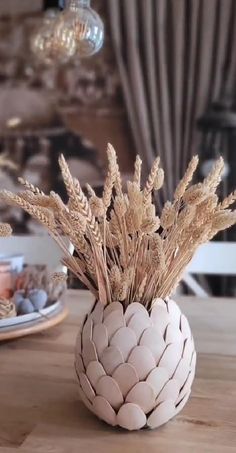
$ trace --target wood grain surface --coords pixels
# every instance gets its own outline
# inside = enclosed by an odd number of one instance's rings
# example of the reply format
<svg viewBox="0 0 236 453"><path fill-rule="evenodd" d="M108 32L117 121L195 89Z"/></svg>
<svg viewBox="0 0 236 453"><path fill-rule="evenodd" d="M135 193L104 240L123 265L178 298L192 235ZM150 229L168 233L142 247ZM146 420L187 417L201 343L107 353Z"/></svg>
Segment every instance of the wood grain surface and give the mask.
<svg viewBox="0 0 236 453"><path fill-rule="evenodd" d="M73 365L73 354L76 335L84 316L90 309L93 302L89 293L85 291L70 291L67 296L69 315L64 323L43 333L6 343L0 344L0 453L111 453L199 453L236 453L236 301L228 299L211 299L185 298L180 300L180 305L191 324L198 352L197 375L193 387L192 397L182 412L173 420L163 427L155 431L143 431L130 433L110 427L96 419L80 402Z"/></svg>

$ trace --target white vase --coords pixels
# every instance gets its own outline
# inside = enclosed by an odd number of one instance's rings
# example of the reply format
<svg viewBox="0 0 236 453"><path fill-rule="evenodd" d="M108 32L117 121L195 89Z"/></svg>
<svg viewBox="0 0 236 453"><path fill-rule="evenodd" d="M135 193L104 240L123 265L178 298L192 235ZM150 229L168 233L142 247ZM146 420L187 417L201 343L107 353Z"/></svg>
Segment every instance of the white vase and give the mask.
<svg viewBox="0 0 236 453"><path fill-rule="evenodd" d="M77 338L75 357L75 367L79 382L79 388L81 397L86 406L101 419L113 426L119 426L129 430L136 430L146 427L155 428L165 423L177 414L185 405L189 397L195 373L196 355L191 331L187 320L173 300L155 299L150 314L141 303L132 303L125 310L120 302L115 302L104 308L100 302L96 303L91 313L87 316L82 329Z"/></svg>

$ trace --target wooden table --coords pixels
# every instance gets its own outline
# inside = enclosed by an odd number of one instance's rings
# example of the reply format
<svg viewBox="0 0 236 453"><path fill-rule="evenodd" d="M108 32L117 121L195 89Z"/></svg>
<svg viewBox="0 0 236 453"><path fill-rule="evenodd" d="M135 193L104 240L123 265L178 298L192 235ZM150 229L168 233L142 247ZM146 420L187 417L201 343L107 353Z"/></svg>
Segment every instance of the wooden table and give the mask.
<svg viewBox="0 0 236 453"><path fill-rule="evenodd" d="M63 324L44 333L0 345L0 453L146 453L236 453L236 300L185 298L179 303L191 322L198 352L197 375L194 385L191 400L179 416L158 430L128 433L121 430L111 428L91 415L79 400L73 366L73 349L78 328L91 305L91 296L85 291L70 291L68 295L69 316Z"/></svg>

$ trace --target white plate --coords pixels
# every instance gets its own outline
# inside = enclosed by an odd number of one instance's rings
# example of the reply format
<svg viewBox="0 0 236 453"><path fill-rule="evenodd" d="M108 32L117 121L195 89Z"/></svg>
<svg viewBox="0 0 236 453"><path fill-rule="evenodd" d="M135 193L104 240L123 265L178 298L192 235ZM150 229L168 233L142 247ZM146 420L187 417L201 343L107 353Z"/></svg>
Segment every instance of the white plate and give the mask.
<svg viewBox="0 0 236 453"><path fill-rule="evenodd" d="M21 315L16 317L8 318L1 320L0 321L0 330L10 327L17 326L42 319L43 318L49 316L53 313L56 312L61 309L61 305L62 305L61 301L58 301L43 309L38 312L30 313L32 314Z"/></svg>

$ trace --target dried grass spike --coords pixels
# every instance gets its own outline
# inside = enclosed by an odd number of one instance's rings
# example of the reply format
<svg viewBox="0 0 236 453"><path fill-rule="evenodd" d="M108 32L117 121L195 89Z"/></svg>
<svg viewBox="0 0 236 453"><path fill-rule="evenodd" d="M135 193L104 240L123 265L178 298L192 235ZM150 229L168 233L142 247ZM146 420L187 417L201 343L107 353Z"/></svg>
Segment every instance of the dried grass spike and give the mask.
<svg viewBox="0 0 236 453"><path fill-rule="evenodd" d="M27 190L31 191L33 194L38 195L45 195L43 191L42 191L37 187L32 184L23 178L21 177L19 177L18 180L20 184L24 186Z"/></svg>
<svg viewBox="0 0 236 453"><path fill-rule="evenodd" d="M158 233L156 233L152 235L150 239L150 248L152 252L152 258L153 262L152 263L154 266L159 265L161 270L165 270L165 255L163 243L163 239L161 237Z"/></svg>
<svg viewBox="0 0 236 453"><path fill-rule="evenodd" d="M155 179L154 182L154 190L158 191L159 190L162 188L164 181L164 170L161 168L159 168Z"/></svg>
<svg viewBox="0 0 236 453"><path fill-rule="evenodd" d="M139 188L138 184L134 182L128 181L127 183L128 197L130 205L135 209L135 207L138 211L141 208L142 204L143 197L142 193Z"/></svg>
<svg viewBox="0 0 236 453"><path fill-rule="evenodd" d="M180 230L183 229L184 229L190 225L194 218L196 214L196 207L192 205L188 205L184 207L178 216L177 223Z"/></svg>
<svg viewBox="0 0 236 453"><path fill-rule="evenodd" d="M135 168L134 173L133 183L134 181L138 186L140 189L141 179L142 161L139 155L137 155L136 158L134 168Z"/></svg>
<svg viewBox="0 0 236 453"><path fill-rule="evenodd" d="M211 190L215 190L219 183L220 183L222 174L224 170L224 161L222 157L220 157L215 163L211 171L208 176L204 179L203 184Z"/></svg>
<svg viewBox="0 0 236 453"><path fill-rule="evenodd" d="M114 202L114 211L119 219L124 217L127 210L127 205L124 196L116 196Z"/></svg>
<svg viewBox="0 0 236 453"><path fill-rule="evenodd" d="M72 176L68 165L67 162L66 162L63 154L61 154L59 158L59 164L64 183L66 188L69 199L70 199L75 202L75 198L76 198L75 194L74 181L73 176Z"/></svg>
<svg viewBox="0 0 236 453"><path fill-rule="evenodd" d="M146 206L145 213L146 217L150 219L154 219L156 214L156 208L154 204L151 203Z"/></svg>
<svg viewBox="0 0 236 453"><path fill-rule="evenodd" d="M86 189L87 189L89 195L91 196L95 196L96 194L94 190L91 186L91 185L87 183L86 185Z"/></svg>
<svg viewBox="0 0 236 453"><path fill-rule="evenodd" d="M73 180L74 184L74 189L76 198L75 199L75 208L77 206L86 220L87 221L87 225L96 243L100 248L102 244L102 239L98 224L92 212L87 199L84 194L80 185L79 181L76 179Z"/></svg>
<svg viewBox="0 0 236 453"><path fill-rule="evenodd" d="M174 200L176 201L180 199L182 197L186 190L193 177L194 174L197 168L199 160L198 156L195 155L191 160L183 177L180 181L175 191L174 196Z"/></svg>
<svg viewBox="0 0 236 453"><path fill-rule="evenodd" d="M5 299L2 297L0 297L0 320L3 319L14 317L16 316L16 307L14 303L10 300Z"/></svg>
<svg viewBox="0 0 236 453"><path fill-rule="evenodd" d="M26 191L20 192L20 197L27 201L31 204L39 207L46 208L50 209L55 210L57 209L57 205L54 199L49 196L40 194L35 194L28 190Z"/></svg>
<svg viewBox="0 0 236 453"><path fill-rule="evenodd" d="M53 284L54 285L60 284L64 284L66 283L68 278L67 274L66 274L62 272L55 272L51 277L51 281Z"/></svg>
<svg viewBox="0 0 236 453"><path fill-rule="evenodd" d="M115 166L114 164L115 172L115 187L116 191L119 196L122 196L122 183L121 176L119 168L117 161L117 155L115 150L113 146L109 143L108 144L108 149L112 152L115 157Z"/></svg>
<svg viewBox="0 0 236 453"><path fill-rule="evenodd" d="M167 229L171 227L174 223L176 219L176 212L174 207L170 201L167 201L165 204L161 215L160 222L163 229Z"/></svg>
<svg viewBox="0 0 236 453"><path fill-rule="evenodd" d="M0 223L0 237L10 237L12 234L12 229L10 225L6 223Z"/></svg>
<svg viewBox="0 0 236 453"><path fill-rule="evenodd" d="M111 268L109 277L111 288L114 292L118 292L116 291L119 290L121 282L121 273L119 267L116 265L115 265Z"/></svg>
<svg viewBox="0 0 236 453"><path fill-rule="evenodd" d="M117 176L116 167L116 154L114 148L109 145L108 145L107 149L108 165L108 171L104 186L103 195L103 201L106 211L110 205L111 201L112 193L115 182Z"/></svg>
<svg viewBox="0 0 236 453"><path fill-rule="evenodd" d="M183 196L183 199L185 203L192 205L197 205L203 202L209 194L209 191L205 188L203 184L199 183L199 184L194 185L188 189L186 191Z"/></svg>
<svg viewBox="0 0 236 453"><path fill-rule="evenodd" d="M137 293L135 297L136 301L138 302L142 301L143 296L144 294L147 281L147 275L145 275L138 289Z"/></svg>
<svg viewBox="0 0 236 453"><path fill-rule="evenodd" d="M236 190L234 191L221 202L218 207L221 210L223 210L227 208L233 204L235 203L236 199Z"/></svg>
<svg viewBox="0 0 236 453"><path fill-rule="evenodd" d="M217 208L218 202L218 196L214 193L212 193L206 197L197 207L197 217L201 211L207 213L205 212L213 211Z"/></svg>
<svg viewBox="0 0 236 453"><path fill-rule="evenodd" d="M72 222L72 226L76 227L76 234L78 234L78 229L80 233L80 234L84 234L86 230L87 224L87 222L84 216L83 216L76 211L70 211L69 214L70 218Z"/></svg>
<svg viewBox="0 0 236 453"><path fill-rule="evenodd" d="M67 208L63 201L59 195L53 191L50 192L50 197L51 199L54 203L54 205L58 211L65 211Z"/></svg>
<svg viewBox="0 0 236 453"><path fill-rule="evenodd" d="M135 272L135 271L134 267L127 267L123 272L123 277L124 281L128 282L127 283L127 285L130 285L132 282L134 278Z"/></svg>
<svg viewBox="0 0 236 453"><path fill-rule="evenodd" d="M201 227L191 230L191 240L193 244L194 242L194 249L197 243L199 245L207 241L208 236L210 232L211 227L210 222L205 222L207 223L200 226ZM189 245L189 249L190 247L190 246L191 242Z"/></svg>
<svg viewBox="0 0 236 453"><path fill-rule="evenodd" d="M118 296L118 300L122 302L123 300L124 302L127 296L128 290L128 285L126 281L122 281L124 282L121 282L121 286Z"/></svg>
<svg viewBox="0 0 236 453"><path fill-rule="evenodd" d="M215 230L220 231L226 229L230 227L236 223L236 213L235 211L231 212L230 210L224 210L226 211L222 211L216 212L212 220L212 229Z"/></svg>
<svg viewBox="0 0 236 453"><path fill-rule="evenodd" d="M23 209L48 228L49 228L49 230L53 231L55 227L55 223L53 213L47 209L32 205L28 202L22 198L21 199L20 194L14 194L9 191L3 190L0 194L1 198L6 201L10 204L14 206L20 207Z"/></svg>
<svg viewBox="0 0 236 453"><path fill-rule="evenodd" d="M144 201L146 201L153 190L155 182L158 172L160 162L160 158L158 156L154 161L149 175L145 186L143 194L144 194Z"/></svg>
<svg viewBox="0 0 236 453"><path fill-rule="evenodd" d="M154 233L159 229L160 225L160 221L159 217L155 217L154 219L150 218L144 219L144 220L141 226L141 229L143 233L150 234Z"/></svg>
<svg viewBox="0 0 236 453"><path fill-rule="evenodd" d="M105 207L102 199L98 197L95 195L94 195L90 198L89 203L90 207L92 212L94 216L99 218L104 216L105 214Z"/></svg>

